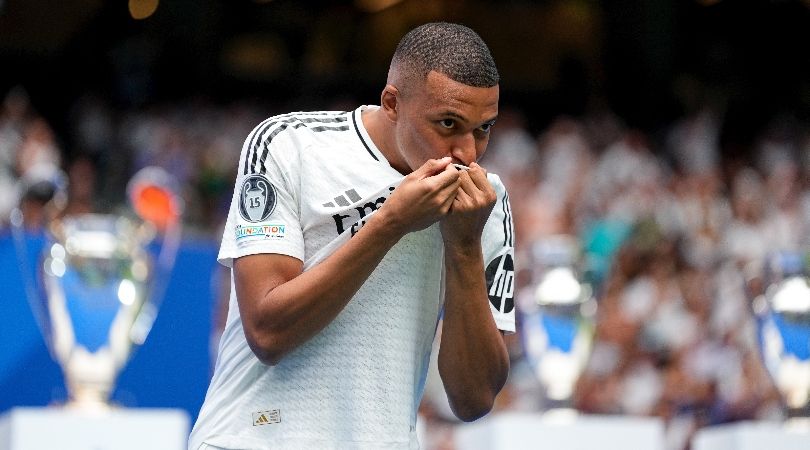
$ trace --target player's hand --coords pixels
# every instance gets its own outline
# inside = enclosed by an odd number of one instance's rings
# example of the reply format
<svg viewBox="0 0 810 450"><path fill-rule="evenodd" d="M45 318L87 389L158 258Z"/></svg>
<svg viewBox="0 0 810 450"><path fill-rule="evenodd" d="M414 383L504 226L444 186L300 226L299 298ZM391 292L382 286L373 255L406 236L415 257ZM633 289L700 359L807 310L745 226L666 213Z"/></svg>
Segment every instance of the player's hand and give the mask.
<svg viewBox="0 0 810 450"><path fill-rule="evenodd" d="M431 159L406 177L385 202L379 211L383 216L389 225L402 234L423 229L440 220L448 214L455 200L460 184L460 173L452 166L450 156L440 159Z"/></svg>
<svg viewBox="0 0 810 450"><path fill-rule="evenodd" d="M488 179L486 170L473 161L469 170L459 170L459 186L452 204L451 212L442 219L440 226L445 246L456 247L460 249L474 245L480 245L481 236L487 220L497 199L497 194Z"/></svg>

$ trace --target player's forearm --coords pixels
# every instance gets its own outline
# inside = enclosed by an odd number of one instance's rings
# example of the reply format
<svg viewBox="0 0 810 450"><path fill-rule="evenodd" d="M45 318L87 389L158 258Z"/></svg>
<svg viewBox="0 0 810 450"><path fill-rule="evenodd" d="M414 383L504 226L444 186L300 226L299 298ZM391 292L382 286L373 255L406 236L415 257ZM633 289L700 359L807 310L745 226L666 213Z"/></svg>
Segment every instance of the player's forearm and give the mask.
<svg viewBox="0 0 810 450"><path fill-rule="evenodd" d="M505 383L509 369L508 354L501 333L497 328L489 308L484 275L483 259L479 245L459 250L445 249L446 269L446 296L439 361L439 370L454 413L461 419L467 421L475 420L488 412L493 405L495 397Z"/></svg>
<svg viewBox="0 0 810 450"><path fill-rule="evenodd" d="M267 292L261 302L261 319L255 328L259 330L264 363L275 364L285 355L305 342L319 332L334 320L374 270L385 255L402 236L401 232L388 227L382 215L369 220L363 228L344 245L323 261L305 272Z"/></svg>

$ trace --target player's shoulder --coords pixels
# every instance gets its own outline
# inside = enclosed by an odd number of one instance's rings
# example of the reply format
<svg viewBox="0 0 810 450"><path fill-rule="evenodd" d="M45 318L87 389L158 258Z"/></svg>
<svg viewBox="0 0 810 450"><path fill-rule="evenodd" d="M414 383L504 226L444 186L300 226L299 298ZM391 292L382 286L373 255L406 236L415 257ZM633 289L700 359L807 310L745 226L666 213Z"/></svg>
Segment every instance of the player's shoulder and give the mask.
<svg viewBox="0 0 810 450"><path fill-rule="evenodd" d="M501 179L498 174L492 173L487 173L487 177L490 182L495 190L498 197L500 199L506 195L507 195L507 190Z"/></svg>
<svg viewBox="0 0 810 450"><path fill-rule="evenodd" d="M319 141L334 143L335 137L334 133L347 133L351 128L350 120L351 114L346 111L299 111L271 116L256 125L246 138L243 147L243 152L252 164L256 165L259 161L263 164L268 155L290 157L292 150L305 148L317 145ZM284 150L279 153L279 148Z"/></svg>
<svg viewBox="0 0 810 450"><path fill-rule="evenodd" d="M256 125L251 133L255 139L261 139L264 143L269 143L278 136L302 135L311 137L315 133L349 131L351 128L350 123L350 115L348 111L299 111L271 116Z"/></svg>
<svg viewBox="0 0 810 450"><path fill-rule="evenodd" d="M354 132L351 112L345 111L298 111L269 117L256 126L246 139L244 148L248 155L255 154L272 154L273 158L296 159L294 155L301 151L309 151L309 149L327 147L341 147L341 142L350 142Z"/></svg>
<svg viewBox="0 0 810 450"><path fill-rule="evenodd" d="M484 250L484 254L488 262L492 262L494 258L499 257L506 251L510 251L514 246L514 231L510 199L505 186L500 177L494 173L488 173L487 177L492 186L495 191L497 199L495 204L492 209L484 231L482 245Z"/></svg>
<svg viewBox="0 0 810 450"><path fill-rule="evenodd" d="M496 220L494 222L503 222L504 226L504 232L507 232L508 225L511 221L511 206L508 192L500 177L496 174L492 173L487 174L488 179L496 193L497 202L491 213L491 218Z"/></svg>
<svg viewBox="0 0 810 450"><path fill-rule="evenodd" d="M330 110L330 111L325 110L323 111L298 111L275 115L268 118L267 120L279 122L299 122L308 125L314 123L333 123L346 121L349 111Z"/></svg>

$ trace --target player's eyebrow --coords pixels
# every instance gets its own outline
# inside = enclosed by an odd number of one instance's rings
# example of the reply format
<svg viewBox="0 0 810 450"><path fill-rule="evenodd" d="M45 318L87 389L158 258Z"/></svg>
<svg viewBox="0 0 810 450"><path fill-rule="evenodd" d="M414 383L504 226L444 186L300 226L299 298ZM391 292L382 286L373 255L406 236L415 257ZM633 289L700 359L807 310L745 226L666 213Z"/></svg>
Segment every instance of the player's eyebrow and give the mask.
<svg viewBox="0 0 810 450"><path fill-rule="evenodd" d="M445 117L449 117L454 118L463 122L469 122L469 120L465 117L453 111L445 111L441 113L438 115Z"/></svg>
<svg viewBox="0 0 810 450"><path fill-rule="evenodd" d="M470 123L470 120L463 116L453 111L445 111L439 115L454 118L462 122L466 123ZM497 115L481 122L481 125L485 124L494 125L497 120L498 116Z"/></svg>

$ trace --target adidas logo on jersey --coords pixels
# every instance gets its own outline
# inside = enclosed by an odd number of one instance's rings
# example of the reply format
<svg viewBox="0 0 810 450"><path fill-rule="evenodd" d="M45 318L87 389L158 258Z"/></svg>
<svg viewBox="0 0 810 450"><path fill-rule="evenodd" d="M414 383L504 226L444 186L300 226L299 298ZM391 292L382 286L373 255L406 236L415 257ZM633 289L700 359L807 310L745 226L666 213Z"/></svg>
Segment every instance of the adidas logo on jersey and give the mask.
<svg viewBox="0 0 810 450"><path fill-rule="evenodd" d="M337 234L340 235L350 226L351 236L354 236L365 223L364 218L381 207L391 193L396 188L393 186L389 186L386 194L364 204L355 206L332 216L334 220ZM333 202L324 203L323 206L329 208L338 206L346 207L357 203L363 199L354 189L350 189L335 197Z"/></svg>
<svg viewBox="0 0 810 450"><path fill-rule="evenodd" d="M334 202L328 202L323 204L324 207L335 207L335 205L342 207L348 206L352 203L358 202L362 197L353 189L349 189L344 192L345 196L342 194L334 197Z"/></svg>
<svg viewBox="0 0 810 450"><path fill-rule="evenodd" d="M280 410L276 409L277 410L271 410L255 412L253 414L253 426L265 425L277 423L281 423L280 414Z"/></svg>

